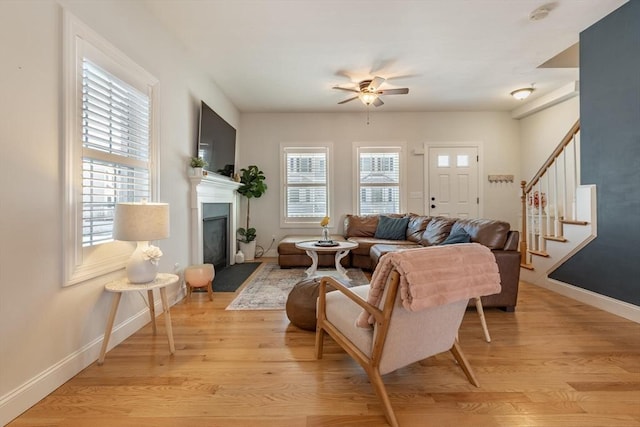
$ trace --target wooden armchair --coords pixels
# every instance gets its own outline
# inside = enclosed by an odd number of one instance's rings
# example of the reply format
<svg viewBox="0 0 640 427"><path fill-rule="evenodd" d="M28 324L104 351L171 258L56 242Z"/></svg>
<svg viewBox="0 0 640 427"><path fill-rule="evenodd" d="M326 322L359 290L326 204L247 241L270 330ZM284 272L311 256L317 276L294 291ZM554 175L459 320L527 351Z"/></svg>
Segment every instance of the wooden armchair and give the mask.
<svg viewBox="0 0 640 427"><path fill-rule="evenodd" d="M490 250L475 244L470 244L414 251L407 251L402 254L388 254L376 268L370 285L348 288L332 277L325 277L321 280L318 301L316 337L316 358L321 359L325 332L364 368L382 404L387 421L395 427L398 423L382 380L382 375L445 351L450 351L471 383L478 387L478 382L456 339L470 297L489 295L500 291L500 279L497 266ZM338 291L326 293L327 286L334 288Z"/></svg>
<svg viewBox="0 0 640 427"><path fill-rule="evenodd" d="M318 304L316 339L316 358L321 359L323 352L323 339L326 332L352 357L364 368L376 393L382 402L385 415L391 426L399 426L381 376L402 367L445 351L451 351L469 381L475 386L479 384L456 339L469 298L465 298L455 302L415 311L410 311L403 308L400 301L399 282L399 273L395 269L389 275L382 296L381 308L369 304L366 300L370 285L348 288L334 278L324 277L321 281ZM355 320L364 309L376 320L372 328L356 327ZM335 288L337 292L326 293L326 285Z"/></svg>
<svg viewBox="0 0 640 427"><path fill-rule="evenodd" d="M500 291L500 276L494 255L488 248L476 243L471 243L410 250L386 254L376 267L369 285L348 288L332 277L324 277L320 283L318 302L316 336L316 358L321 359L325 331L364 368L382 404L387 421L395 427L398 423L382 380L382 375L445 351L450 351L471 383L478 387L478 382L457 341L458 331L470 298L494 294ZM326 293L326 286L334 287L338 291Z"/></svg>

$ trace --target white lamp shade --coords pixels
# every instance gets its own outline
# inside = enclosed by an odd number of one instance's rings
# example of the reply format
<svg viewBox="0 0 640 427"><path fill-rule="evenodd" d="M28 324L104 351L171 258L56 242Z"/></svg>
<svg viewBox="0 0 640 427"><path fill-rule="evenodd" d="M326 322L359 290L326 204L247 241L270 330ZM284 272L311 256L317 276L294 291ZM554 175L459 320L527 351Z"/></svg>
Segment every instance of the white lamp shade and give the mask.
<svg viewBox="0 0 640 427"><path fill-rule="evenodd" d="M169 207L168 203L116 203L113 235L114 239L125 241L148 241L168 238L170 234Z"/></svg>

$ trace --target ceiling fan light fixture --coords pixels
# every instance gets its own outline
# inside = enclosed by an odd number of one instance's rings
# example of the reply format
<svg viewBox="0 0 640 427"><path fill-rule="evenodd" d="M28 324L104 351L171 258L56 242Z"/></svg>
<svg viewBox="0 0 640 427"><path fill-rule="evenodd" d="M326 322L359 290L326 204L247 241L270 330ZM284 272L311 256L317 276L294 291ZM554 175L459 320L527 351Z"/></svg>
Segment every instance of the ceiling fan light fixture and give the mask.
<svg viewBox="0 0 640 427"><path fill-rule="evenodd" d="M368 106L372 104L378 97L379 96L375 93L371 92L361 92L359 95L360 100L366 105Z"/></svg>
<svg viewBox="0 0 640 427"><path fill-rule="evenodd" d="M522 88L515 90L510 93L515 99L519 100L523 100L530 96L534 89L533 87L529 87L525 88Z"/></svg>

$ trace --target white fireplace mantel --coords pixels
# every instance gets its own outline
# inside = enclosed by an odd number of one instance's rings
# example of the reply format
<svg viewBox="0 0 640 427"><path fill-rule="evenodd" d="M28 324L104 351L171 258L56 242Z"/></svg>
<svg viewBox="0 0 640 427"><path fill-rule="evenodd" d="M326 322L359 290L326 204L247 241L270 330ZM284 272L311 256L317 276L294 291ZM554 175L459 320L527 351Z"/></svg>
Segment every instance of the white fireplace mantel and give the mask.
<svg viewBox="0 0 640 427"><path fill-rule="evenodd" d="M230 203L229 227L230 233L229 239L230 247L230 263L234 264L234 255L236 251L236 246L235 231L237 226L238 208L238 199L239 195L236 191L241 184L226 177L215 174L203 176L189 176L191 183L191 264L199 264L203 263L203 204L210 203Z"/></svg>

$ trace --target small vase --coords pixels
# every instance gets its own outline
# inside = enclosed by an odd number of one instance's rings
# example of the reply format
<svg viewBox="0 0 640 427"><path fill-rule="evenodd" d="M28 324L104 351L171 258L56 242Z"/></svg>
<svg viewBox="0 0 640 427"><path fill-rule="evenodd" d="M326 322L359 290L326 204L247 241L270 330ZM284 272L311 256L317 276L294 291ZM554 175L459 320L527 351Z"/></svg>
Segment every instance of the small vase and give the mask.
<svg viewBox="0 0 640 427"><path fill-rule="evenodd" d="M330 236L328 227L324 226L323 228L322 226L322 241L330 241Z"/></svg>

